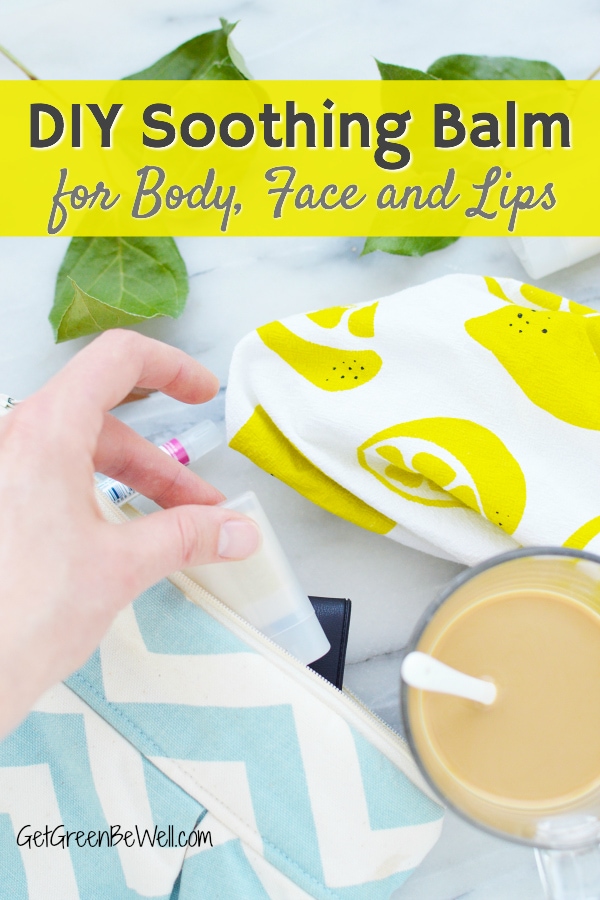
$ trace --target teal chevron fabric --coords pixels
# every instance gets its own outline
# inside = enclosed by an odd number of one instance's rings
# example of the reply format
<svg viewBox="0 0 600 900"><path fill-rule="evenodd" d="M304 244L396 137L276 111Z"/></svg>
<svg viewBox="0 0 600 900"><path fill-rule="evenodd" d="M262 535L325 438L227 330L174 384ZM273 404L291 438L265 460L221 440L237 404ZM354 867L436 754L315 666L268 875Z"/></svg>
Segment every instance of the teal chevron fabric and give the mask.
<svg viewBox="0 0 600 900"><path fill-rule="evenodd" d="M166 580L145 593L118 617L96 654L66 682L44 695L26 721L0 745L0 897L21 900L116 900L146 897L168 900L387 900L428 851L439 835L442 809L337 712L204 611L192 604ZM60 843L66 832L72 833L67 848Z"/></svg>
<svg viewBox="0 0 600 900"><path fill-rule="evenodd" d="M216 900L228 900L233 897L238 897L244 900L270 900L269 895L247 859L240 841L232 840L208 853L199 854L187 860L184 865L178 886L179 892L175 896L176 900L197 900L200 885L204 896Z"/></svg>
<svg viewBox="0 0 600 900"><path fill-rule="evenodd" d="M0 868L0 896L14 898L14 900L27 900L28 895L26 875L19 849L16 842L9 814L0 814L0 850L2 858L2 864Z"/></svg>

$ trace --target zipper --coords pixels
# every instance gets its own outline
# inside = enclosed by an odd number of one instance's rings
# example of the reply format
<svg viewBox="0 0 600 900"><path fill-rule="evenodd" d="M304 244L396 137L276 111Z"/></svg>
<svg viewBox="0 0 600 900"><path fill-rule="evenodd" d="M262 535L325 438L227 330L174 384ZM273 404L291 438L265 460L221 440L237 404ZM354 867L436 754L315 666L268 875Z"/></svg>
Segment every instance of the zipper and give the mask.
<svg viewBox="0 0 600 900"><path fill-rule="evenodd" d="M208 612L218 621L263 655L277 661L281 669L308 689L331 709L340 714L345 721L353 725L414 783L435 802L441 804L421 774L408 748L407 742L378 715L371 710L347 688L340 691L321 675L303 664L289 653L249 623L215 596L180 571L170 576L169 580L182 591L188 600ZM98 504L105 519L115 524L121 524L143 514L128 503L118 508L96 488L95 492ZM20 402L5 394L0 394L0 408L7 413Z"/></svg>
<svg viewBox="0 0 600 900"><path fill-rule="evenodd" d="M395 765L418 787L440 806L439 801L421 774L408 748L407 742L397 732L346 688L340 691L321 675L306 666L248 622L219 599L179 570L167 579L182 592L188 600L201 608L252 648L268 658L283 671L359 731L391 762ZM143 514L127 503L118 508L96 489L96 497L105 518L115 524L122 524Z"/></svg>

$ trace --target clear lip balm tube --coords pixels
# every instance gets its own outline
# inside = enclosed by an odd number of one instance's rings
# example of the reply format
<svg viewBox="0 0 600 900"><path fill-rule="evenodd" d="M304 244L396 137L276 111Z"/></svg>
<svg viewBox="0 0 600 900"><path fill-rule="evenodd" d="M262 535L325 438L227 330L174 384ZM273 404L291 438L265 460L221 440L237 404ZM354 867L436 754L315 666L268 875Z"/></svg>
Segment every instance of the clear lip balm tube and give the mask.
<svg viewBox="0 0 600 900"><path fill-rule="evenodd" d="M258 524L262 535L262 546L253 556L245 560L203 565L184 570L186 575L217 597L255 627L306 665L324 656L331 647L308 598L301 588L270 523L254 492L247 492L220 505L250 517Z"/></svg>
<svg viewBox="0 0 600 900"><path fill-rule="evenodd" d="M160 445L159 449L184 465L189 465L216 447L221 443L221 436L218 428L211 420L205 420L178 436ZM95 485L104 495L116 505L120 506L138 496L138 492L132 488L112 478L101 476Z"/></svg>

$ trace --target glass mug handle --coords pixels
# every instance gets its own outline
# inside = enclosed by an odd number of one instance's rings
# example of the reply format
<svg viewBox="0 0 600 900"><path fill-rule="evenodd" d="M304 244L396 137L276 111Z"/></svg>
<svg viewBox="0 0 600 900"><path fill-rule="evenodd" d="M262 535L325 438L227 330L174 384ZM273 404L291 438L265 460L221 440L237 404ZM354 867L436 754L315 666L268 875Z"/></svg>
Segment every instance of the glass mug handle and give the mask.
<svg viewBox="0 0 600 900"><path fill-rule="evenodd" d="M600 824L595 816L575 815L541 823L537 833L550 843L556 843L560 849L550 849L536 848L535 853L538 870L545 892L547 900L600 900Z"/></svg>
<svg viewBox="0 0 600 900"><path fill-rule="evenodd" d="M535 853L538 870L545 892L546 900L600 900L600 843L595 845L569 850L558 850L536 849Z"/></svg>

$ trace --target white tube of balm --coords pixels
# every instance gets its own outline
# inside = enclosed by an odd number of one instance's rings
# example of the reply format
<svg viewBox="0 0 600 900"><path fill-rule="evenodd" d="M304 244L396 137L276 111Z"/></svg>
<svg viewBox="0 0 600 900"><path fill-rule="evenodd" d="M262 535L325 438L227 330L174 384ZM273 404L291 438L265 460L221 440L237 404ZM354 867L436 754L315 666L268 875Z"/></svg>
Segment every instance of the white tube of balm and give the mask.
<svg viewBox="0 0 600 900"><path fill-rule="evenodd" d="M254 492L247 492L220 505L250 517L259 525L262 536L261 548L249 559L198 566L184 570L186 575L217 597L251 624L306 665L325 655L331 647L307 596L301 588L270 523Z"/></svg>

